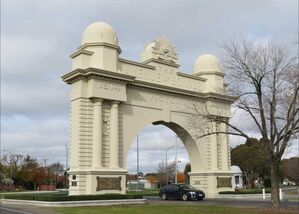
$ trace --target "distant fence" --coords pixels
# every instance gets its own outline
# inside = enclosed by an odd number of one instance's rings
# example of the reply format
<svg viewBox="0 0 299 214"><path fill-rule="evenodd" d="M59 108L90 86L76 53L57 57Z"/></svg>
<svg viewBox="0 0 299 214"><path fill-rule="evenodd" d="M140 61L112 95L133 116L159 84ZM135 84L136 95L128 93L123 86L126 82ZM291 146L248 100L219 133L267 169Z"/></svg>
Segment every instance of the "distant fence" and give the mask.
<svg viewBox="0 0 299 214"><path fill-rule="evenodd" d="M55 185L40 185L39 187L39 191L54 191L56 189Z"/></svg>
<svg viewBox="0 0 299 214"><path fill-rule="evenodd" d="M220 194L219 193L218 198L221 198L226 199L224 198L231 199L250 199L254 200L255 199L259 199L266 200L271 199L271 193L265 193L265 189L263 189L262 193L256 194ZM283 188L279 189L279 194L280 200L299 200L299 188L297 187L290 187L286 188Z"/></svg>

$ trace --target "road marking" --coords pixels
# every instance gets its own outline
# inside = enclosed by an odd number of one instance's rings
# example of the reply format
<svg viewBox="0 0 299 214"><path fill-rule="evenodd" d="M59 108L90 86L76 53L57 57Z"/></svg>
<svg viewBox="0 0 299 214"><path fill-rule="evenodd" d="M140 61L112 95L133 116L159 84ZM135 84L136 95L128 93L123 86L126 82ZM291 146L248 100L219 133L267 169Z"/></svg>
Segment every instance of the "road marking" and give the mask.
<svg viewBox="0 0 299 214"><path fill-rule="evenodd" d="M0 210L4 210L17 213L24 214L32 214L34 213L25 212L17 210L7 208L1 207L0 206Z"/></svg>

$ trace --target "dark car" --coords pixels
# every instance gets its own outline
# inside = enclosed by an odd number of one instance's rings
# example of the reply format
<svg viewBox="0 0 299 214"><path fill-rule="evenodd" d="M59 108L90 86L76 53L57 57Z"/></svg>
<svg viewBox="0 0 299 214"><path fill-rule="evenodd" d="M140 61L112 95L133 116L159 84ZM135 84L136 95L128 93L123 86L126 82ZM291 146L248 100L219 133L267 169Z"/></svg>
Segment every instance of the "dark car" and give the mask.
<svg viewBox="0 0 299 214"><path fill-rule="evenodd" d="M167 185L163 186L165 187L160 188L159 195L163 201L171 198L174 199L178 199L186 201L189 200L193 199L197 200L201 200L205 198L205 193L201 190L195 189L194 187L184 184L171 184Z"/></svg>

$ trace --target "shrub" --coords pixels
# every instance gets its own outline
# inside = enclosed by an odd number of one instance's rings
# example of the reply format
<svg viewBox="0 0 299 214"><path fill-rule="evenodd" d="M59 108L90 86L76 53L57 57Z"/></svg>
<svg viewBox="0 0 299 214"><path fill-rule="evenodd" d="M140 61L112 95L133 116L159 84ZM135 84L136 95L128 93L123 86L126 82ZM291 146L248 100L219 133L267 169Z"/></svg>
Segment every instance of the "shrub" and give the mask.
<svg viewBox="0 0 299 214"><path fill-rule="evenodd" d="M7 199L26 200L45 201L72 201L91 200L111 200L130 199L139 199L143 197L139 195L127 195L115 194L95 195L81 195L71 196L59 194L55 195L39 194L21 194L17 195L12 194L8 195L3 195L3 198Z"/></svg>

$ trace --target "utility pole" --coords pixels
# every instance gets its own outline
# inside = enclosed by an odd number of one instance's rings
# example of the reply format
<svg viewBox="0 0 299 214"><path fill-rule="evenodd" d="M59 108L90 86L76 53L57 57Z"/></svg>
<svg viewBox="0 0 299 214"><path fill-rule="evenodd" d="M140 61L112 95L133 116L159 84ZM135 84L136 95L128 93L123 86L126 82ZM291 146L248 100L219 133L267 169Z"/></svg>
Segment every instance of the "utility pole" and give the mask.
<svg viewBox="0 0 299 214"><path fill-rule="evenodd" d="M12 162L10 158L10 191L12 191L12 184L13 180L12 177ZM2 150L10 154L11 156L12 159L13 157L13 155L10 151L6 150Z"/></svg>
<svg viewBox="0 0 299 214"><path fill-rule="evenodd" d="M175 184L177 184L177 143L176 141L175 148Z"/></svg>
<svg viewBox="0 0 299 214"><path fill-rule="evenodd" d="M167 167L167 163L168 165L167 160L167 147L165 150L165 157L166 155L165 164L165 180L166 184L165 182L166 186L168 183L168 174L167 170L168 172Z"/></svg>
<svg viewBox="0 0 299 214"><path fill-rule="evenodd" d="M139 191L139 141L138 132L137 134L137 187L136 185L137 191Z"/></svg>
<svg viewBox="0 0 299 214"><path fill-rule="evenodd" d="M167 150L169 150L175 148L175 183L177 183L177 158L178 142L178 137L176 134L176 139L175 144L166 148L165 150L166 162L165 160L166 164L165 168L166 180L166 186L168 183L168 178L167 173L168 175L167 164L168 164L167 161L168 157L167 156Z"/></svg>
<svg viewBox="0 0 299 214"><path fill-rule="evenodd" d="M44 160L43 158L44 164L44 165L46 176L48 175L47 165L47 161L50 159L45 158Z"/></svg>
<svg viewBox="0 0 299 214"><path fill-rule="evenodd" d="M65 169L66 167L65 172L65 189L67 192L67 185L68 187L67 182L67 177L68 163L68 146L69 145L65 144L66 152L66 156Z"/></svg>

